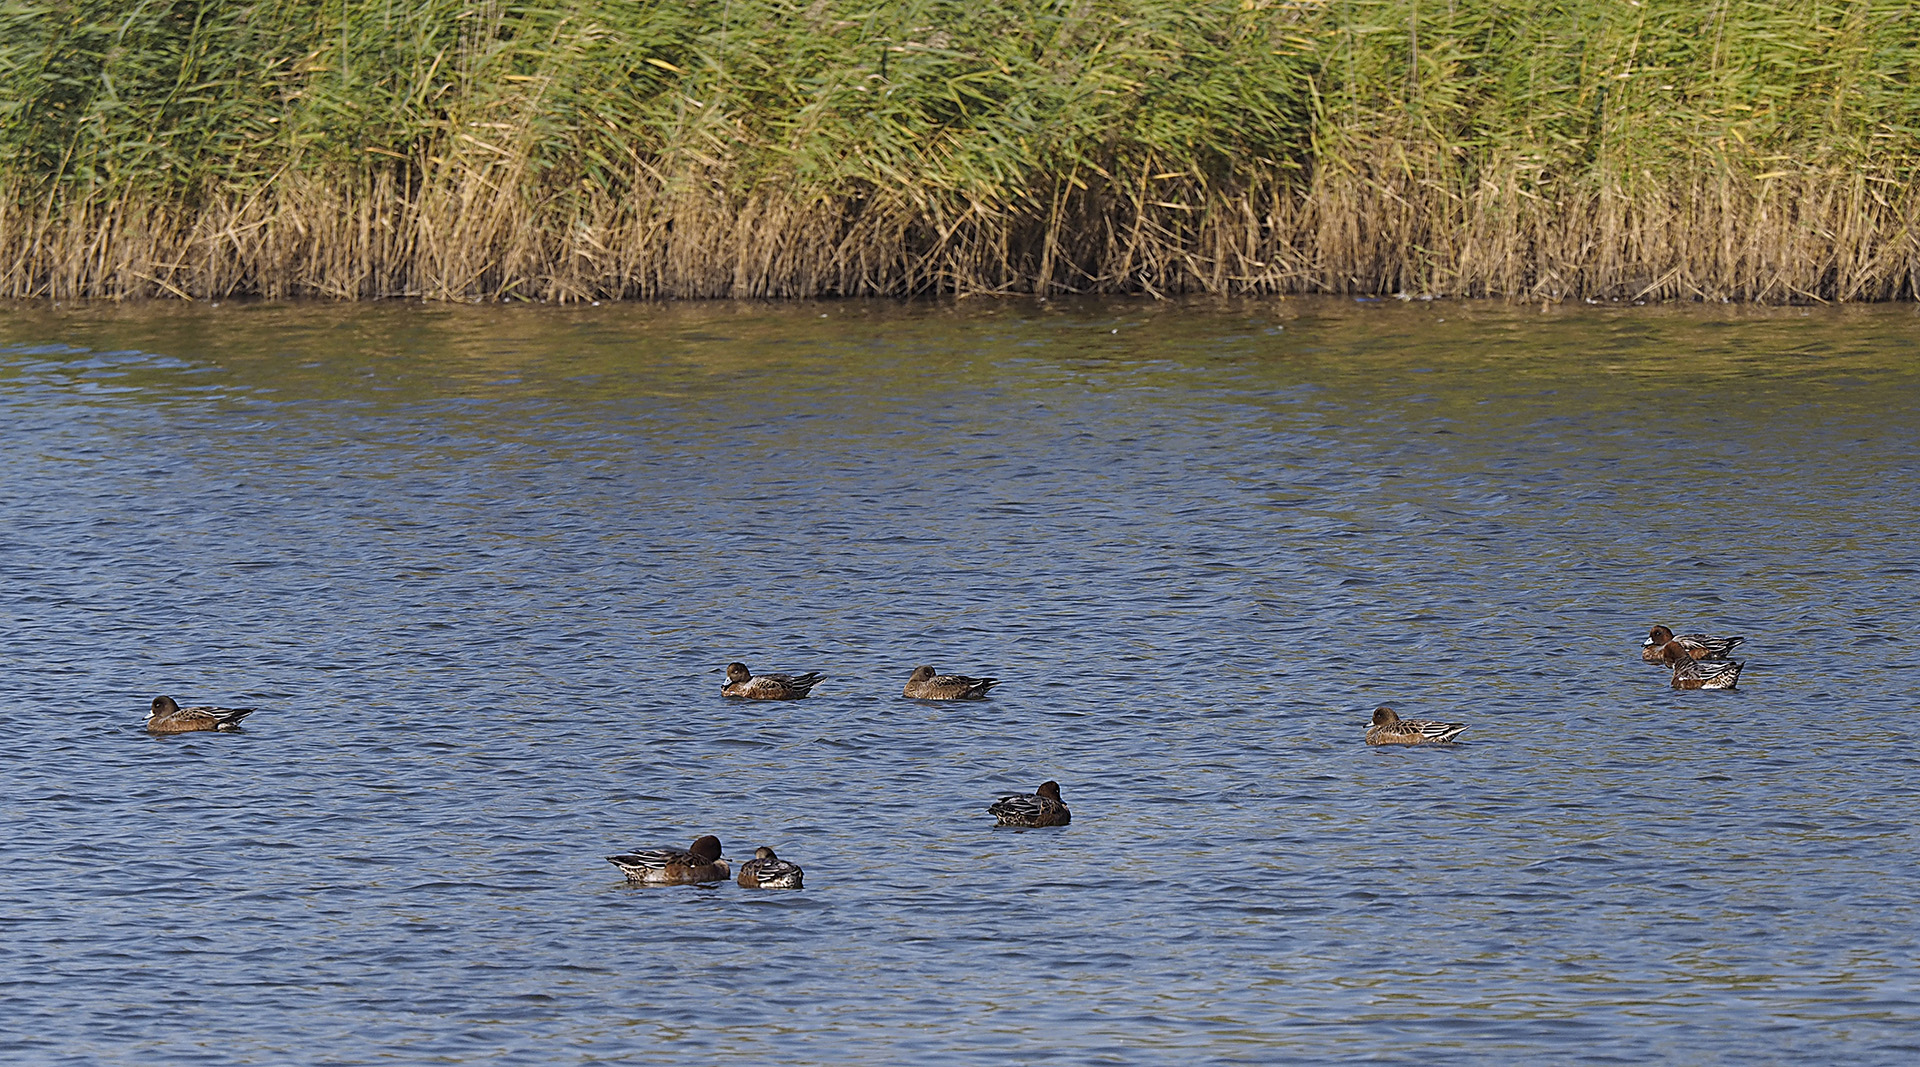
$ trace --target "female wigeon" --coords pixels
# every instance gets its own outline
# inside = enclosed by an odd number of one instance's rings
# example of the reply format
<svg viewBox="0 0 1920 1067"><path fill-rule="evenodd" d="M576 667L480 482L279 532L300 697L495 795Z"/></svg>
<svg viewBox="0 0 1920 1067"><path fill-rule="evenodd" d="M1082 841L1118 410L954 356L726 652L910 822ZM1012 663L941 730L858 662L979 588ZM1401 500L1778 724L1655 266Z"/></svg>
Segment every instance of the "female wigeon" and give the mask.
<svg viewBox="0 0 1920 1067"><path fill-rule="evenodd" d="M754 676L742 662L729 663L726 669L727 680L722 689L723 696L739 698L778 700L804 698L824 676L815 671L795 677L781 672Z"/></svg>
<svg viewBox="0 0 1920 1067"><path fill-rule="evenodd" d="M730 865L720 858L722 847L718 837L707 835L696 839L687 850L664 848L640 849L607 857L608 861L619 867L631 882L646 884L683 884L726 880L730 874Z"/></svg>
<svg viewBox="0 0 1920 1067"><path fill-rule="evenodd" d="M803 889L803 869L796 864L778 858L773 848L765 845L756 849L755 857L742 864L737 880L738 885L747 888L782 889Z"/></svg>
<svg viewBox="0 0 1920 1067"><path fill-rule="evenodd" d="M923 665L913 670L902 692L905 697L926 700L956 700L985 698L989 689L997 683L997 679L989 677L979 678L962 675L938 675L933 666Z"/></svg>
<svg viewBox="0 0 1920 1067"><path fill-rule="evenodd" d="M1651 628L1648 639L1643 643L1643 662L1665 665L1664 647L1671 642L1677 642L1694 660L1720 660L1726 658L1734 647L1744 641L1744 637L1713 638L1702 634L1676 635L1665 625L1657 625Z"/></svg>
<svg viewBox="0 0 1920 1067"><path fill-rule="evenodd" d="M1739 674L1744 666L1744 661L1698 660L1676 639L1666 643L1661 650L1663 661L1672 668L1671 687L1680 690L1711 689L1736 689Z"/></svg>
<svg viewBox="0 0 1920 1067"><path fill-rule="evenodd" d="M1051 780L1041 784L1033 795L1003 795L986 810L997 817L996 826L1040 827L1069 825L1071 813L1062 800L1059 785Z"/></svg>
<svg viewBox="0 0 1920 1067"><path fill-rule="evenodd" d="M1452 743L1456 736L1466 728L1467 724L1425 720L1402 720L1391 708L1382 706L1376 709L1371 724L1365 731L1365 742L1369 745L1406 745Z"/></svg>
<svg viewBox="0 0 1920 1067"><path fill-rule="evenodd" d="M156 734L167 734L198 731L237 730L239 722L255 710L251 708L231 709L209 706L180 707L171 697L160 696L153 699L146 723L146 730Z"/></svg>

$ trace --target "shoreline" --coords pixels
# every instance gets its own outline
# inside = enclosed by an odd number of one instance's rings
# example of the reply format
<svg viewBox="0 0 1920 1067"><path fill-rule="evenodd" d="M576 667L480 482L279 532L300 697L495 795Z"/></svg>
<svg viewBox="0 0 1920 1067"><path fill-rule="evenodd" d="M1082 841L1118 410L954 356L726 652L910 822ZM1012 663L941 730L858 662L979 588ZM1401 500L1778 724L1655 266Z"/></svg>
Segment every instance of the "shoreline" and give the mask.
<svg viewBox="0 0 1920 1067"><path fill-rule="evenodd" d="M1920 312L1920 300L1772 303L1733 301L1574 300L1528 301L1499 297L1428 297L1356 294L1177 294L1155 297L1137 293L1055 295L950 293L891 296L780 298L663 298L615 299L561 303L532 300L439 300L412 298L349 300L305 296L269 298L248 295L199 300L162 296L52 299L0 297L0 321L68 317L109 321L120 317L241 315L330 316L336 314L421 315L455 321L470 315L502 317L557 315L585 322L598 318L658 321L721 321L735 317L895 321L1056 317L1137 325L1192 316L1243 316L1284 324L1296 318L1435 316L1438 321L1468 323L1480 317L1515 322L1516 316L1552 319L1588 315L1677 316L1698 321L1773 321L1785 318L1852 316L1870 320Z"/></svg>

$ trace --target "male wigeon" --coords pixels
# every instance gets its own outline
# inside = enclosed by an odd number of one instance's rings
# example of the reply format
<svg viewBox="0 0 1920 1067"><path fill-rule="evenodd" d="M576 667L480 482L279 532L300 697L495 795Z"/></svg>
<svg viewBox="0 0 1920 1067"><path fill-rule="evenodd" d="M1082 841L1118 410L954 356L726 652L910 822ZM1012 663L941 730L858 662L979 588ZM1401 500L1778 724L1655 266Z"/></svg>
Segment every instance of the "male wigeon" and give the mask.
<svg viewBox="0 0 1920 1067"><path fill-rule="evenodd" d="M1365 731L1365 743L1369 745L1408 745L1452 743L1457 735L1467 728L1467 724L1425 720L1402 720L1391 708L1382 706L1374 712L1371 725Z"/></svg>
<svg viewBox="0 0 1920 1067"><path fill-rule="evenodd" d="M799 865L778 858L773 848L765 845L756 849L754 858L742 864L737 880L738 885L747 888L784 889L803 889L803 870Z"/></svg>
<svg viewBox="0 0 1920 1067"><path fill-rule="evenodd" d="M923 665L913 670L902 692L905 697L926 700L948 700L983 699L998 680L990 677L978 678L962 675L949 675L937 674L933 666Z"/></svg>
<svg viewBox="0 0 1920 1067"><path fill-rule="evenodd" d="M639 849L607 857L608 861L619 867L630 881L645 884L684 884L727 880L730 874L730 865L720 858L722 849L720 840L711 834L696 839L687 850L664 848Z"/></svg>
<svg viewBox="0 0 1920 1067"><path fill-rule="evenodd" d="M1059 785L1053 781L1046 781L1039 786L1033 795L1003 795L986 810L997 817L996 826L1040 827L1069 825L1070 811L1062 800Z"/></svg>
<svg viewBox="0 0 1920 1067"><path fill-rule="evenodd" d="M199 731L238 730L240 721L256 710L251 708L229 709L211 706L195 706L182 708L171 697L160 696L153 699L146 721L146 730L157 735Z"/></svg>
<svg viewBox="0 0 1920 1067"><path fill-rule="evenodd" d="M1736 689L1739 674L1744 666L1744 661L1715 660L1699 660L1694 658L1689 650L1677 640L1671 640L1662 647L1662 660L1672 668L1671 688L1683 690L1708 689Z"/></svg>
<svg viewBox="0 0 1920 1067"><path fill-rule="evenodd" d="M723 696L740 698L778 700L804 698L824 676L817 672L796 676L780 673L754 675L742 662L729 663L726 669L727 682L722 687Z"/></svg>
<svg viewBox="0 0 1920 1067"><path fill-rule="evenodd" d="M1734 647L1744 641L1744 637L1713 638L1702 634L1676 635L1665 625L1657 625L1651 628L1648 639L1643 643L1642 657L1644 662L1666 665L1663 653L1666 645L1671 642L1678 642L1691 658L1698 660L1720 660L1726 658Z"/></svg>

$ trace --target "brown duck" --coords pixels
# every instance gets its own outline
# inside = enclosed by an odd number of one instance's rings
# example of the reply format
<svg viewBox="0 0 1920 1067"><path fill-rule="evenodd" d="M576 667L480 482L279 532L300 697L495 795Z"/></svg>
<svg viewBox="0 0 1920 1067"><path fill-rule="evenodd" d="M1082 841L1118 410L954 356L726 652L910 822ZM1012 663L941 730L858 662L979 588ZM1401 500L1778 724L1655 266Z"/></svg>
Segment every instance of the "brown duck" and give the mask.
<svg viewBox="0 0 1920 1067"><path fill-rule="evenodd" d="M1452 743L1457 735L1467 728L1467 724L1425 720L1402 720L1390 707L1376 708L1371 725L1365 730L1365 742L1369 745L1407 745Z"/></svg>
<svg viewBox="0 0 1920 1067"><path fill-rule="evenodd" d="M933 666L921 665L912 672L903 690L905 697L926 700L950 700L983 699L998 680L990 677L978 678L962 675L937 674Z"/></svg>
<svg viewBox="0 0 1920 1067"><path fill-rule="evenodd" d="M146 721L146 730L157 735L199 731L233 731L239 729L239 722L253 712L253 708L229 709L211 706L180 707L172 697L160 696L153 699Z"/></svg>
<svg viewBox="0 0 1920 1067"><path fill-rule="evenodd" d="M696 839L687 850L664 848L639 849L607 857L608 861L621 869L629 881L644 884L684 884L727 880L730 874L730 865L721 858L722 847L718 837L707 835Z"/></svg>
<svg viewBox="0 0 1920 1067"><path fill-rule="evenodd" d="M726 667L727 680L722 689L723 696L750 699L775 700L801 699L806 697L810 691L824 676L816 671L797 676L781 673L754 675L743 663L735 662Z"/></svg>
<svg viewBox="0 0 1920 1067"><path fill-rule="evenodd" d="M998 826L1041 827L1069 825L1071 813L1062 800L1059 785L1051 780L1041 784L1033 795L1003 795L986 810L996 816Z"/></svg>
<svg viewBox="0 0 1920 1067"><path fill-rule="evenodd" d="M1713 638L1703 634L1676 635L1665 625L1657 625L1651 628L1648 639L1643 643L1642 657L1644 662L1665 665L1664 648L1669 642L1678 642L1691 658L1698 660L1725 660L1736 645L1744 641L1744 637Z"/></svg>
<svg viewBox="0 0 1920 1067"><path fill-rule="evenodd" d="M1672 668L1670 683L1672 688L1679 690L1714 689L1735 689L1745 661L1701 660L1694 658L1689 650L1676 639L1666 643L1661 649L1662 661Z"/></svg>
<svg viewBox="0 0 1920 1067"><path fill-rule="evenodd" d="M773 848L765 845L756 849L754 858L742 863L736 883L746 888L785 889L803 889L803 870L799 865L778 858Z"/></svg>

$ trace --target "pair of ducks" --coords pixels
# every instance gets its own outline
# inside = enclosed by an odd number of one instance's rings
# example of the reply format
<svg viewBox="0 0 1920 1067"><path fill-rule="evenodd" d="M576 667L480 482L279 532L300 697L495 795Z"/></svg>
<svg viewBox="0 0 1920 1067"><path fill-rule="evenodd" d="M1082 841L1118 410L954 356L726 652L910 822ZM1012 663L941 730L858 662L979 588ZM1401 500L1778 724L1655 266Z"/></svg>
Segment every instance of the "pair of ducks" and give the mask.
<svg viewBox="0 0 1920 1067"><path fill-rule="evenodd" d="M745 664L735 661L726 667L727 682L722 687L723 696L750 699L783 700L804 698L824 676L816 671L797 676L783 673L753 674ZM985 699L988 690L999 681L990 677L979 678L954 674L939 674L933 666L921 665L912 672L903 690L905 697L927 700Z"/></svg>
<svg viewBox="0 0 1920 1067"><path fill-rule="evenodd" d="M639 849L606 857L608 861L620 868L631 882L656 885L687 884L722 881L730 877L730 864L721 858L722 846L717 836L707 835L697 839L685 850L666 848ZM756 848L755 858L742 864L736 883L745 888L803 889L804 870L796 864L778 858L771 846Z"/></svg>
<svg viewBox="0 0 1920 1067"><path fill-rule="evenodd" d="M706 835L695 840L687 849L657 848L638 849L606 857L633 883L652 885L692 884L727 880L731 866L722 857L722 844L716 836ZM1002 796L986 810L997 818L996 825L1026 827L1064 826L1070 823L1070 813L1061 796L1057 781L1042 782L1035 794ZM753 858L742 865L736 882L742 887L769 889L803 889L803 869L797 864L778 858L773 848L761 845Z"/></svg>
<svg viewBox="0 0 1920 1067"><path fill-rule="evenodd" d="M1656 625L1650 630L1648 639L1643 643L1642 658L1644 662L1667 666L1671 669L1670 686L1679 690L1710 689L1735 689L1745 661L1733 661L1728 658L1733 648L1744 641L1744 637L1713 638L1702 634L1675 635L1671 629L1663 625Z"/></svg>

